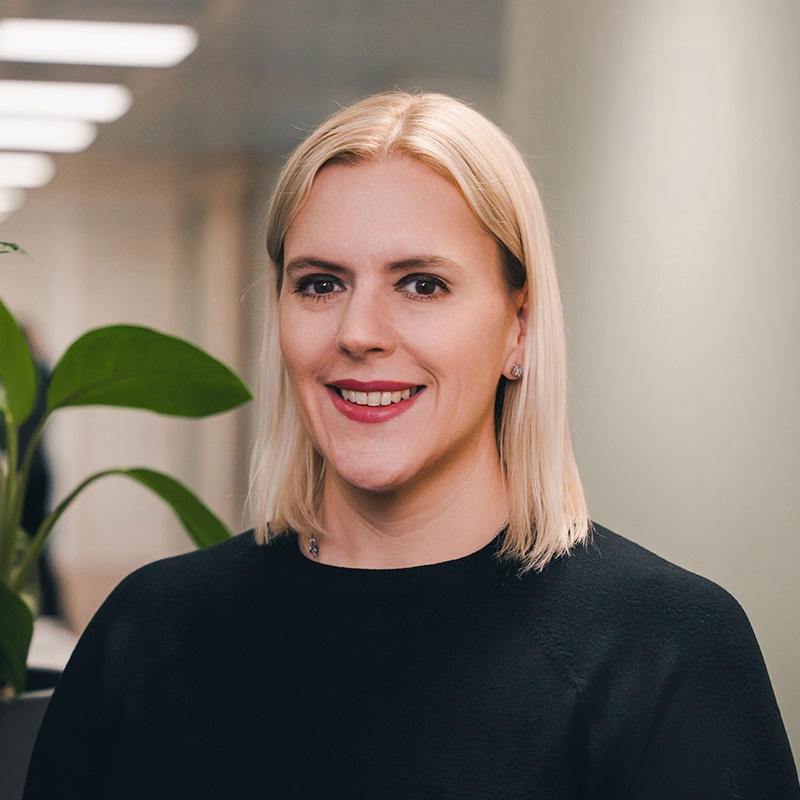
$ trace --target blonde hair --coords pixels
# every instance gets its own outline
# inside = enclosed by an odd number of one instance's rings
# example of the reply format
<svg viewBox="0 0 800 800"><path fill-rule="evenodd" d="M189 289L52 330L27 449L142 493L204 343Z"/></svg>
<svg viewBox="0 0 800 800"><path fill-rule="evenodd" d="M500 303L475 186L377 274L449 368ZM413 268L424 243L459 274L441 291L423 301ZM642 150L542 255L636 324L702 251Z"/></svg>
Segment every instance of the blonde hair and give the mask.
<svg viewBox="0 0 800 800"><path fill-rule="evenodd" d="M369 97L335 113L294 150L278 177L267 216L267 251L277 275L267 282L267 314L260 372L260 430L253 458L250 495L259 542L292 530L303 533L320 532L315 515L326 467L300 422L279 348L277 303L281 288L285 234L309 193L319 170L331 163L372 163L394 156L410 157L430 168L458 187L473 213L501 247L504 277L511 293L527 287L528 318L524 372L520 381L501 381L498 391L497 443L512 510L501 554L518 562L522 570L542 568L553 557L564 554L588 536L589 525L584 496L571 445L566 410L566 362L563 317L547 221L537 189L521 155L505 133L478 112L459 101L441 94L392 92Z"/></svg>

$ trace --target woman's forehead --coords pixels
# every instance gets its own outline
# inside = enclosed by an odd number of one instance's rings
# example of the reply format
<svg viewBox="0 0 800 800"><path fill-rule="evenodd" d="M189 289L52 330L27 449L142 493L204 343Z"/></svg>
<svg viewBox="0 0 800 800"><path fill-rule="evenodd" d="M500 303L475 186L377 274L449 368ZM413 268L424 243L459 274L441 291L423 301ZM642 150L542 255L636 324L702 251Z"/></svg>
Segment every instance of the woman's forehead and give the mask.
<svg viewBox="0 0 800 800"><path fill-rule="evenodd" d="M380 161L361 164L331 163L319 172L305 201L294 216L286 235L285 248L290 250L300 241L323 239L332 247L338 240L345 244L355 236L368 233L372 239L381 238L388 244L402 241L409 245L415 239L434 243L461 236L486 236L485 230L455 186L429 167L416 160L406 157L391 157Z"/></svg>

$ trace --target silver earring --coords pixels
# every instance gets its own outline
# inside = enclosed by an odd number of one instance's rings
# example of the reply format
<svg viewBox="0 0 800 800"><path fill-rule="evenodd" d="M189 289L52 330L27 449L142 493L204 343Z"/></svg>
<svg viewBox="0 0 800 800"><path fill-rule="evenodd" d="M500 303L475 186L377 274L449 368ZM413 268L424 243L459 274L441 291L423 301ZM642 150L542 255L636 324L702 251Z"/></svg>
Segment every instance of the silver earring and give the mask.
<svg viewBox="0 0 800 800"><path fill-rule="evenodd" d="M524 370L523 366L517 363L512 366L511 373L511 377L514 379L518 379L522 377Z"/></svg>

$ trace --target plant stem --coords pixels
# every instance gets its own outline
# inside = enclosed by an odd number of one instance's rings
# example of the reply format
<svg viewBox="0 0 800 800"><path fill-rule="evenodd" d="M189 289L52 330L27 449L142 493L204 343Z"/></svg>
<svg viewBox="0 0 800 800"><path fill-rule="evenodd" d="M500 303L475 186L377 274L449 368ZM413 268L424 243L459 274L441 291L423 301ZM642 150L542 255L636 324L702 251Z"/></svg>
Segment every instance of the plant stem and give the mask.
<svg viewBox="0 0 800 800"><path fill-rule="evenodd" d="M5 417L7 461L5 479L5 489L0 507L0 577L7 579L11 572L14 560L18 523L18 519L15 514L18 503L17 499L18 493L18 430L12 416L6 412Z"/></svg>
<svg viewBox="0 0 800 800"><path fill-rule="evenodd" d="M31 464L42 433L43 428L50 414L44 414L40 420L31 436L26 450L22 457L22 462L18 470L16 499L12 511L12 519L17 521L17 525L21 521L24 504L31 467Z"/></svg>
<svg viewBox="0 0 800 800"><path fill-rule="evenodd" d="M13 570L9 584L10 588L14 591L19 592L31 570L38 560L47 538L53 527L65 510L80 492L93 482L103 477L114 474L119 474L122 470L113 468L94 473L85 479L59 503L57 507L45 518L30 543L23 558L17 567Z"/></svg>
<svg viewBox="0 0 800 800"><path fill-rule="evenodd" d="M6 477L7 473L5 465L2 459L0 459L0 520L2 520L5 506L6 488Z"/></svg>

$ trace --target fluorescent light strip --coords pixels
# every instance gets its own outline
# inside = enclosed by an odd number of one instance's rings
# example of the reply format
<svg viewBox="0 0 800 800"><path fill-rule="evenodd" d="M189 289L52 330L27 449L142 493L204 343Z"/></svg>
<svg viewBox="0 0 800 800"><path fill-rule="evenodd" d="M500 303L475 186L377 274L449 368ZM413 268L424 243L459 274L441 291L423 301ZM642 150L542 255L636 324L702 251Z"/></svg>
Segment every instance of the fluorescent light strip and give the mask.
<svg viewBox="0 0 800 800"><path fill-rule="evenodd" d="M111 84L0 80L0 112L7 115L34 116L80 119L98 122L112 122L128 111L131 104L131 92L123 85Z"/></svg>
<svg viewBox="0 0 800 800"><path fill-rule="evenodd" d="M30 153L0 152L0 187L9 188L37 188L45 185L51 180L55 172L55 166L52 159L42 153Z"/></svg>
<svg viewBox="0 0 800 800"><path fill-rule="evenodd" d="M96 126L90 122L70 120L0 116L0 149L7 150L58 152L78 152L84 150L94 141L97 131Z"/></svg>
<svg viewBox="0 0 800 800"><path fill-rule="evenodd" d="M185 59L197 46L197 33L190 26L86 21L6 18L0 21L0 60L53 63L94 64L132 66L171 67Z"/></svg>
<svg viewBox="0 0 800 800"><path fill-rule="evenodd" d="M4 218L14 212L24 203L25 197L25 192L20 189L14 188L0 188L0 214Z"/></svg>

